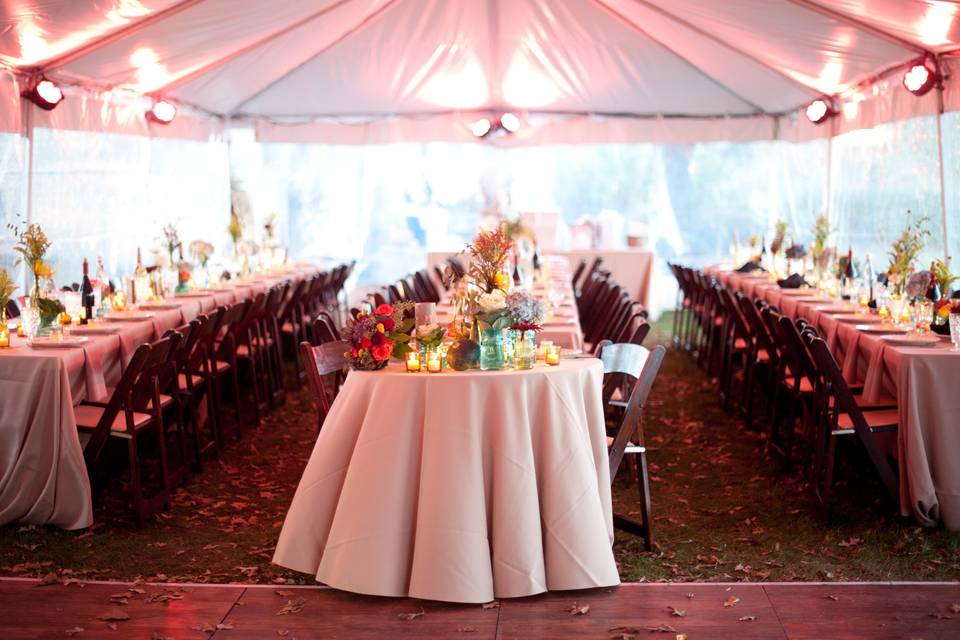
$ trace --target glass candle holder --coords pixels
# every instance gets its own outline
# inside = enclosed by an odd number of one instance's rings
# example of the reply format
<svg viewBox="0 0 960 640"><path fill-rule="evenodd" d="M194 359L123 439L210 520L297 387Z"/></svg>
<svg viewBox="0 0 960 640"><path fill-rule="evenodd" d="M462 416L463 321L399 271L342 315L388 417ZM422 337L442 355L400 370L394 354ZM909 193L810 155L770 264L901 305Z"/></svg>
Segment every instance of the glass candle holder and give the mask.
<svg viewBox="0 0 960 640"><path fill-rule="evenodd" d="M2 317L2 323L0 323L0 348L8 348L10 345L10 334L8 325L5 317Z"/></svg>
<svg viewBox="0 0 960 640"><path fill-rule="evenodd" d="M427 368L428 372L433 373L437 373L441 372L442 368L442 362L439 353L430 353L427 360Z"/></svg>
<svg viewBox="0 0 960 640"><path fill-rule="evenodd" d="M541 341L536 350L536 360L545 360L546 356L548 350L553 347L553 341L549 340Z"/></svg>
<svg viewBox="0 0 960 640"><path fill-rule="evenodd" d="M406 370L409 372L419 372L421 369L421 364L420 355L418 351L412 351L407 354L406 365Z"/></svg>
<svg viewBox="0 0 960 640"><path fill-rule="evenodd" d="M559 365L560 361L560 357L561 349L559 346L551 346L547 351L545 355L545 361L548 366L555 366Z"/></svg>
<svg viewBox="0 0 960 640"><path fill-rule="evenodd" d="M480 360L480 366L481 370L498 370L503 368L505 363L504 359L503 336L501 329L484 329L480 346L481 355Z"/></svg>

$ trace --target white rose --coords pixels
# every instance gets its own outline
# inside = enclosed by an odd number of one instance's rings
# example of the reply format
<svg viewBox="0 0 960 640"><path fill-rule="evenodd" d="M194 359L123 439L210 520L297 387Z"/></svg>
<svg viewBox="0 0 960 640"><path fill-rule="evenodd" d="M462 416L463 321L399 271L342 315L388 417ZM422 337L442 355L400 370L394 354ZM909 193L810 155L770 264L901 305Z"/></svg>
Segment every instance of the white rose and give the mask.
<svg viewBox="0 0 960 640"><path fill-rule="evenodd" d="M503 309L506 303L506 294L501 290L497 289L489 293L485 293L480 296L478 302L480 308L483 313L489 313Z"/></svg>
<svg viewBox="0 0 960 640"><path fill-rule="evenodd" d="M428 336L438 328L438 324L434 323L430 323L417 327L417 333L418 337L423 337Z"/></svg>

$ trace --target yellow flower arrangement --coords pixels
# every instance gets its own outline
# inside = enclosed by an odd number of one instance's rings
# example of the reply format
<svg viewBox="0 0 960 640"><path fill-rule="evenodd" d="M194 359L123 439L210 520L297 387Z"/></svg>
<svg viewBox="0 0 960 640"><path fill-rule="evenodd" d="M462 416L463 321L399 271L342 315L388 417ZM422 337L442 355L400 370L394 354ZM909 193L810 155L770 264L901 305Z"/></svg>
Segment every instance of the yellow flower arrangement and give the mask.
<svg viewBox="0 0 960 640"><path fill-rule="evenodd" d="M6 268L0 269L0 314L12 298L14 292L17 288L10 277L9 273Z"/></svg>

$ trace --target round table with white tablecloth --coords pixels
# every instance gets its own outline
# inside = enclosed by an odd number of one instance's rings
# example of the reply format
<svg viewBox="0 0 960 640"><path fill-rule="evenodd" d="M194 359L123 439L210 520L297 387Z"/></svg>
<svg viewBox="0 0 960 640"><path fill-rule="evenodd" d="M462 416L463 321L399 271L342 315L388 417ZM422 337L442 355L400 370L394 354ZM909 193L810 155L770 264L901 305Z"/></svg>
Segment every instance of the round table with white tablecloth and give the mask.
<svg viewBox="0 0 960 640"><path fill-rule="evenodd" d="M609 474L601 396L602 368L599 359L565 359L557 367L538 366L528 371L406 373L400 364L377 372L351 371L324 424L283 526L273 562L312 575L330 586L359 593L461 602L486 602L495 598L525 596L547 591L609 586L620 583L612 551L613 534Z"/></svg>

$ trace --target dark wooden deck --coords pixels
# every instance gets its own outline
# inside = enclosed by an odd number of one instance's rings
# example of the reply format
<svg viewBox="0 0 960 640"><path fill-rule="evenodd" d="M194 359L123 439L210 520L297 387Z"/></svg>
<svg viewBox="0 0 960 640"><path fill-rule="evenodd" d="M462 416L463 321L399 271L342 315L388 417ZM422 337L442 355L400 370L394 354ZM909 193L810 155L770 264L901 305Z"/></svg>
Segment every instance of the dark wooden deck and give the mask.
<svg viewBox="0 0 960 640"><path fill-rule="evenodd" d="M37 580L0 579L0 639L9 640L54 638L148 640L216 638L220 640L441 638L487 639L536 638L643 638L675 640L682 633L690 640L729 638L851 639L922 638L926 640L960 638L960 584L901 583L761 584L637 584L586 592L554 593L517 600L502 600L495 606L463 605L358 596L326 588L99 583L43 585ZM126 604L110 601L126 595ZM583 614L570 613L576 606Z"/></svg>

